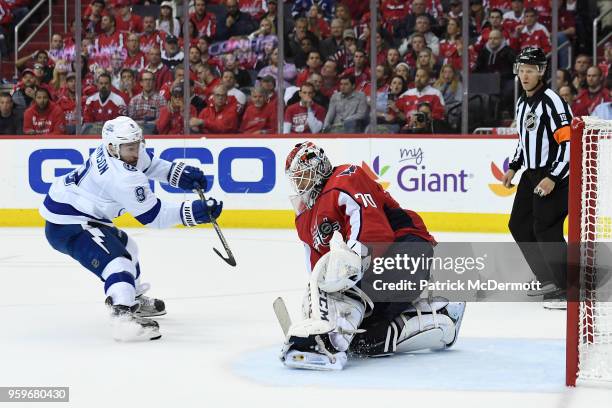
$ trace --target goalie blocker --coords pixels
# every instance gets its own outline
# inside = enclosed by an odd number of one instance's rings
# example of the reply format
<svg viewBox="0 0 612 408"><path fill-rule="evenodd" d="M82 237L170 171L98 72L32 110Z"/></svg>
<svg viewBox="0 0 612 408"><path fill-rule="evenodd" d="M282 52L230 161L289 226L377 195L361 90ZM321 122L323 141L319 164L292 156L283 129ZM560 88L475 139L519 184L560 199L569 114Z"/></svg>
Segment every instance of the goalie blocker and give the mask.
<svg viewBox="0 0 612 408"><path fill-rule="evenodd" d="M297 194L292 201L296 207L296 227L300 238L305 245L308 268L311 272L302 310L302 318L289 326L280 358L288 367L323 370L341 370L347 362L347 353L370 356L380 356L425 349L449 348L456 341L466 303L449 303L445 298L419 299L420 291L412 291L399 302L373 302L361 288L363 273L369 267L369 248L362 242L413 242L429 248L432 254L435 243L418 214L404 209L357 165L343 165L333 168L324 151L309 141L296 145L286 160L286 172ZM429 278L429 270L423 269L405 277L416 281ZM394 251L400 248L410 251L408 246L391 246ZM279 321L283 315L275 305ZM374 253L374 256L391 255Z"/></svg>

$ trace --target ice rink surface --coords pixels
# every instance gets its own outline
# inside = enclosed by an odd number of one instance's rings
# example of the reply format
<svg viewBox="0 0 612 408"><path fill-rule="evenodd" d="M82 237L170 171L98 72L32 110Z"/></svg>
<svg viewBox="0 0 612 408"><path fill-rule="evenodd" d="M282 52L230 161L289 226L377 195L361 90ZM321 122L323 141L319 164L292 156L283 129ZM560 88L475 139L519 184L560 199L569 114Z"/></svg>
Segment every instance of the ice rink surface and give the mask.
<svg viewBox="0 0 612 408"><path fill-rule="evenodd" d="M283 337L272 310L272 300L283 295L293 316L299 313L306 278L302 248L293 230L229 230L225 232L239 265L233 269L213 254L212 246L221 248L213 229L126 230L139 243L143 280L152 284L150 295L165 299L168 314L158 319L163 337L155 342L120 344L111 339L102 282L71 259L50 249L42 229L2 228L0 238L0 386L70 386L70 403L38 404L48 406L123 408L148 407L315 407L496 407L544 408L553 407L612 407L612 389L583 388L569 390L564 387L565 335L565 312L545 310L537 303L468 303L458 343L448 351L394 356L389 358L352 360L342 373L287 370L277 359ZM434 234L439 241L479 240L484 241L509 240L508 236L475 234ZM32 403L20 404L0 403L1 407L38 406Z"/></svg>

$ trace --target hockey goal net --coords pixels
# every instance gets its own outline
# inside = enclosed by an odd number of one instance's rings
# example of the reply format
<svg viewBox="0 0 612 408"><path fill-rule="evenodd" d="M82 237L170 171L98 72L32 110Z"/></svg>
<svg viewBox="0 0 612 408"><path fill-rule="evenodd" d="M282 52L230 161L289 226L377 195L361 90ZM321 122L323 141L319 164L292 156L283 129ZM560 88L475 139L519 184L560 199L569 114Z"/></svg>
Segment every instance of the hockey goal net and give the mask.
<svg viewBox="0 0 612 408"><path fill-rule="evenodd" d="M612 283L610 278L612 263L609 250L612 239L612 121L601 120L589 117L574 118L572 123L569 207L569 250L567 336L567 366L566 379L567 385L574 385L578 382L612 384Z"/></svg>

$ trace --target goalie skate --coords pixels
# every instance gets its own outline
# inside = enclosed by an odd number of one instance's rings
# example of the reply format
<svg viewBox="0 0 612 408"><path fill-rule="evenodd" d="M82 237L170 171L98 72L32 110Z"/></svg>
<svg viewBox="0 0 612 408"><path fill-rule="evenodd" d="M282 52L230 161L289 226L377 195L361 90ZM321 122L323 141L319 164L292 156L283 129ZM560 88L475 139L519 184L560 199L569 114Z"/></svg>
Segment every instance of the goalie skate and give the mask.
<svg viewBox="0 0 612 408"><path fill-rule="evenodd" d="M347 356L345 352L339 352L329 356L321 353L295 350L290 350L285 356L284 363L287 367L299 369L304 369L326 371L342 370L347 361Z"/></svg>

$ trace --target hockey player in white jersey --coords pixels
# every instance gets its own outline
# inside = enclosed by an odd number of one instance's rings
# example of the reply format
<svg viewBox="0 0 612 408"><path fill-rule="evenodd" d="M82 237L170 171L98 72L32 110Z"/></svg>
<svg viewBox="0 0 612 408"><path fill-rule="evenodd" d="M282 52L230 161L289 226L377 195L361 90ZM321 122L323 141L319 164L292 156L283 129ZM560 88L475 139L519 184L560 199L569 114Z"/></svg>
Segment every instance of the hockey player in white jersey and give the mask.
<svg viewBox="0 0 612 408"><path fill-rule="evenodd" d="M111 310L111 324L113 337L118 341L151 340L161 338L158 323L149 317L166 314L164 301L143 295L150 285L141 282L137 243L123 231L113 226L112 220L126 212L131 214L143 225L161 228L182 224L189 227L209 222L221 214L223 203L210 198L206 203L198 199L179 203L161 201L150 189L149 180L160 181L185 190L206 189L207 184L205 176L201 170L181 162L172 163L155 157L146 151L141 128L129 117L121 116L105 123L102 132L102 144L96 148L84 165L68 174L57 178L53 183L40 208L40 213L46 221L45 232L47 240L54 249L72 257L103 281L107 304Z"/></svg>

